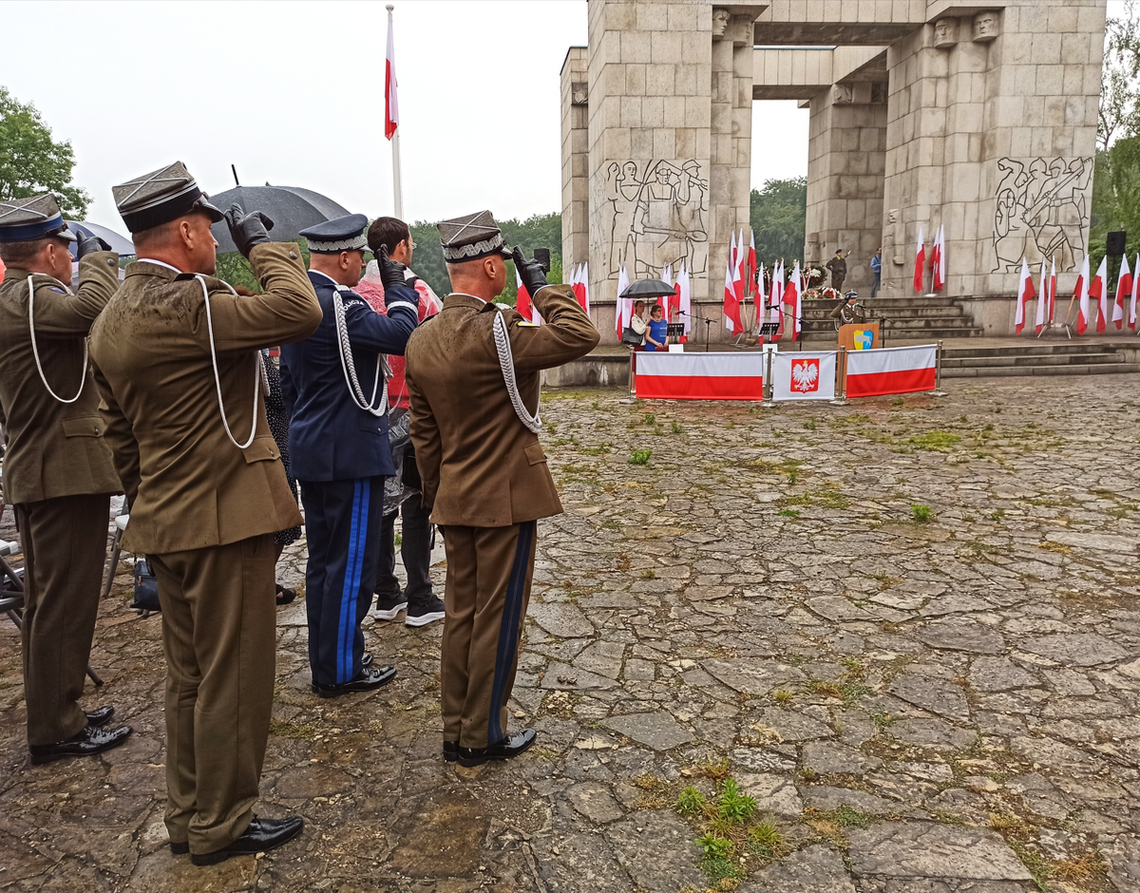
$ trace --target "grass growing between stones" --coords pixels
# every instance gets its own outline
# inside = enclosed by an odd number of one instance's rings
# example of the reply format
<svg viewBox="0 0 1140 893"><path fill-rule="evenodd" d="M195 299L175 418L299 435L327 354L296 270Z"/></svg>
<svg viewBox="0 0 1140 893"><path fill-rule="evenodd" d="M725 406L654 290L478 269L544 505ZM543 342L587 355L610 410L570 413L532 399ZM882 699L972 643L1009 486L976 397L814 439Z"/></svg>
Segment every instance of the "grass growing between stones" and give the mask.
<svg viewBox="0 0 1140 893"><path fill-rule="evenodd" d="M715 782L715 788L708 796L695 786L690 785L681 790L674 805L677 812L691 821L701 833L694 841L703 852L698 865L707 877L710 890L733 890L738 881L769 861L780 858L791 851L782 834L772 820L758 818L755 799L740 790L738 783L727 772L727 760L715 763L705 761L687 773L700 774Z"/></svg>

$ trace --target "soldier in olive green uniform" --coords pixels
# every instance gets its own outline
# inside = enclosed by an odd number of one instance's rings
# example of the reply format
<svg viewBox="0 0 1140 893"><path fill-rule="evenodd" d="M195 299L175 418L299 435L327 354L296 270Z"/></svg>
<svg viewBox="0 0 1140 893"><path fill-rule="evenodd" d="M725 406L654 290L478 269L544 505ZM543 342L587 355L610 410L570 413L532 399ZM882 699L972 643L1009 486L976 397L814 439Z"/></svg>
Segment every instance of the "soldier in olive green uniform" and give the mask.
<svg viewBox="0 0 1140 893"><path fill-rule="evenodd" d="M308 337L321 321L321 312L296 244L269 242L270 220L234 206L226 215L235 243L249 259L265 293L242 298L214 276L216 245L209 226L224 216L208 202L180 162L113 189L118 207L135 240L138 261L127 267L125 280L91 330L91 351L109 419L107 433L125 489L133 501L123 547L152 557L158 581L166 661L167 788L166 823L173 853L191 852L194 864L213 864L234 855L271 849L298 835L302 818L258 819L253 813L267 741L274 682L275 648L274 533L302 523L263 410L261 348Z"/></svg>
<svg viewBox="0 0 1140 893"><path fill-rule="evenodd" d="M513 309L489 303L505 286L507 249L490 213L485 212L438 224L454 292L445 298L441 312L414 331L406 347L406 377L410 397L411 435L422 480L424 504L443 531L447 558L441 687L445 759L471 766L520 754L535 742L535 729L507 735L507 707L518 663L518 645L529 597L535 552L536 520L563 511L537 435L541 369L557 366L590 352L600 336L566 285L548 286L542 268L516 250L512 257L545 324L534 326Z"/></svg>
<svg viewBox="0 0 1140 893"><path fill-rule="evenodd" d="M87 714L79 707L93 637L108 531L110 494L121 491L98 412L99 397L87 361L84 337L118 284L118 257L94 236L79 240L66 226L53 195L0 202L0 256L7 266L0 289L0 415L9 439L4 464L4 497L14 505L25 562L25 603L22 638L28 740L32 763L102 752L125 741L131 728L101 729L115 711L109 705ZM80 259L79 293L71 292L73 244Z"/></svg>

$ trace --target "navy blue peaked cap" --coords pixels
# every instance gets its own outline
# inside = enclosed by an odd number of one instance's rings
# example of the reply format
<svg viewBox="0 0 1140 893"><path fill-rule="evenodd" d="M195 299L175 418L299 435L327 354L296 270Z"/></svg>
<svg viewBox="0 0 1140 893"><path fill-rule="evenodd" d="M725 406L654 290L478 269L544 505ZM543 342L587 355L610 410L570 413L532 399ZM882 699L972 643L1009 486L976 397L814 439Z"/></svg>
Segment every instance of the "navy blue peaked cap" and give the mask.
<svg viewBox="0 0 1140 893"><path fill-rule="evenodd" d="M310 253L337 254L344 251L367 250L366 230L368 223L367 216L360 214L354 214L332 219L300 231L299 235L307 239Z"/></svg>

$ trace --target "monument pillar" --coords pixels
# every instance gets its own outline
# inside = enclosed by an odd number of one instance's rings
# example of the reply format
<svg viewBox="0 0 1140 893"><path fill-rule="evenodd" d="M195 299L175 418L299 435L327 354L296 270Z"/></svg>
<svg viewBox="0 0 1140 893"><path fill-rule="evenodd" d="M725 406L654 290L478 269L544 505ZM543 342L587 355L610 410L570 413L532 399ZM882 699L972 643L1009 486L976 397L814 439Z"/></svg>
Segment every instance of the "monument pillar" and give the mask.
<svg viewBox="0 0 1140 893"><path fill-rule="evenodd" d="M588 88L587 49L583 47L570 47L561 71L562 145L562 253L565 272L573 265L588 260Z"/></svg>
<svg viewBox="0 0 1140 893"><path fill-rule="evenodd" d="M870 82L837 83L810 99L805 260L820 267L841 248L849 266L844 289L853 288L868 298L871 283L870 260L876 249L881 248L887 115L884 85ZM831 281L825 272L825 284Z"/></svg>

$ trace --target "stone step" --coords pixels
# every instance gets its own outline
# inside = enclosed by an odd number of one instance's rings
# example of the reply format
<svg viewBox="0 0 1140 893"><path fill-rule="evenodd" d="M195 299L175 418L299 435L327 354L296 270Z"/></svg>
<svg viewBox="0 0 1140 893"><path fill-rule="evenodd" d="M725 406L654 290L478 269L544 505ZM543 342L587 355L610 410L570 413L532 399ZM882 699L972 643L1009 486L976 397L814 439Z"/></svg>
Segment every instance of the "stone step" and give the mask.
<svg viewBox="0 0 1140 893"><path fill-rule="evenodd" d="M1064 342L1056 343L1036 343L1014 346L992 347L963 347L944 345L944 357L977 358L1000 356L1024 356L1028 357L1058 355L1078 355L1102 352L1106 350L1115 351L1115 345Z"/></svg>
<svg viewBox="0 0 1140 893"><path fill-rule="evenodd" d="M965 314L961 307L955 306L947 307L909 308L901 308L894 310L879 308L871 308L871 314L870 319L884 319L889 322L899 320L930 318L965 318ZM830 321L831 308L819 308L808 305L804 310L804 320L813 319L817 320L822 319Z"/></svg>
<svg viewBox="0 0 1140 893"><path fill-rule="evenodd" d="M977 357L951 356L944 352L942 362L942 369L959 368L993 368L1017 366L1060 366L1099 365L1125 362L1124 357L1117 352L1066 354L1009 355Z"/></svg>
<svg viewBox="0 0 1140 893"><path fill-rule="evenodd" d="M989 377L1002 377L1021 376L1132 373L1140 372L1140 364L1123 362L1086 365L1065 365L1057 366L1023 365L999 367L982 367L948 368L943 365L942 378Z"/></svg>
<svg viewBox="0 0 1140 893"><path fill-rule="evenodd" d="M984 336L984 330L980 327L953 326L955 327L939 327L900 329L888 328L882 332L886 346L894 346L891 338L903 338L909 340L919 339L932 343L939 340L957 340ZM835 345L837 337L835 329L813 329L805 326L802 334L803 340L817 344L827 341Z"/></svg>

